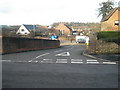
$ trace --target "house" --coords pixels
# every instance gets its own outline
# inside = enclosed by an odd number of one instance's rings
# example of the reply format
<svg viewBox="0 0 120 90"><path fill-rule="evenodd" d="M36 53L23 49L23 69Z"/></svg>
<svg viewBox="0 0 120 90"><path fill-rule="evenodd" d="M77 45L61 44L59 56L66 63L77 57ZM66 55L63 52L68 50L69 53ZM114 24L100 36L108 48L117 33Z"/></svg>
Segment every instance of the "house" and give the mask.
<svg viewBox="0 0 120 90"><path fill-rule="evenodd" d="M119 23L120 19L120 7L115 7L117 8L112 9L108 15L103 18L102 17L101 24L101 31L116 31L120 30L120 21Z"/></svg>
<svg viewBox="0 0 120 90"><path fill-rule="evenodd" d="M33 33L36 29L36 25L26 25L25 24L21 25L21 26L16 33L16 34L23 35L29 35L32 31Z"/></svg>
<svg viewBox="0 0 120 90"><path fill-rule="evenodd" d="M71 35L72 33L72 29L68 26L66 24L60 23L59 25L55 27L55 31L56 29L59 33L59 35Z"/></svg>

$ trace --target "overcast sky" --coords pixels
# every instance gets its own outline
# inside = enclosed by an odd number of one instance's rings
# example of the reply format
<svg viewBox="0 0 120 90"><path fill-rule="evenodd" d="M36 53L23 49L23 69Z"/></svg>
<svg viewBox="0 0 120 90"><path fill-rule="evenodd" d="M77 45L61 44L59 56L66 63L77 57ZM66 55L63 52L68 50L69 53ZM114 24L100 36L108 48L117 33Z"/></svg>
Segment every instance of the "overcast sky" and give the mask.
<svg viewBox="0 0 120 90"><path fill-rule="evenodd" d="M106 0L1 0L0 3L0 25L13 25L30 24L36 24L45 25L49 25L55 22L99 22L101 18L97 18L97 14L98 14L96 10L99 8L99 3L101 3L103 1L108 1ZM116 2L116 6L119 0L112 0Z"/></svg>

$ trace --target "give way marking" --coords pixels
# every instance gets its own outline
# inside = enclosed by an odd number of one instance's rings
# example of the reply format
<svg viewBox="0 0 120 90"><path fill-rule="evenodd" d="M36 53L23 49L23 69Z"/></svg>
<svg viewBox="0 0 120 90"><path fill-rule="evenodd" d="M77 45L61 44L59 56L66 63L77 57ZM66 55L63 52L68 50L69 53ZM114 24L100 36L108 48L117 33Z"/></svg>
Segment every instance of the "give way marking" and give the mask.
<svg viewBox="0 0 120 90"><path fill-rule="evenodd" d="M60 53L55 55L56 56L70 56L70 53L68 52L64 52Z"/></svg>

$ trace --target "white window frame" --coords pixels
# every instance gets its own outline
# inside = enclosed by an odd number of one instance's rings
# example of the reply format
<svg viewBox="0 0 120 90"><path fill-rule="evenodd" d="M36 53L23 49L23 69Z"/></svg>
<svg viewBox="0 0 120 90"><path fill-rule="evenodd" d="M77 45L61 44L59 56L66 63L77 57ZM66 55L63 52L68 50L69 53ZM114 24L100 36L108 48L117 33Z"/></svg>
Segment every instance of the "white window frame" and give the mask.
<svg viewBox="0 0 120 90"><path fill-rule="evenodd" d="M119 21L117 20L115 20L114 23L115 26L118 26L119 25Z"/></svg>

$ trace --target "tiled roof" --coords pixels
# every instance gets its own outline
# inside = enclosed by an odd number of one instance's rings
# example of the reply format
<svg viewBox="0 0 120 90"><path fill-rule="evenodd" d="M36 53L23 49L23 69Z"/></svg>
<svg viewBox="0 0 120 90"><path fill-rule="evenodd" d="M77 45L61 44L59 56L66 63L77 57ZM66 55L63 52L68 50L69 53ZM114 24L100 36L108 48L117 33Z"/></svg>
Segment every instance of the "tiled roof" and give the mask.
<svg viewBox="0 0 120 90"><path fill-rule="evenodd" d="M104 17L101 21L101 22L106 21L112 16L117 9L120 10L120 7L119 7L112 9L109 13L109 14Z"/></svg>
<svg viewBox="0 0 120 90"><path fill-rule="evenodd" d="M65 24L64 24L71 32L73 30L68 26Z"/></svg>
<svg viewBox="0 0 120 90"><path fill-rule="evenodd" d="M37 29L36 25L28 25L22 24L29 30L36 30Z"/></svg>

